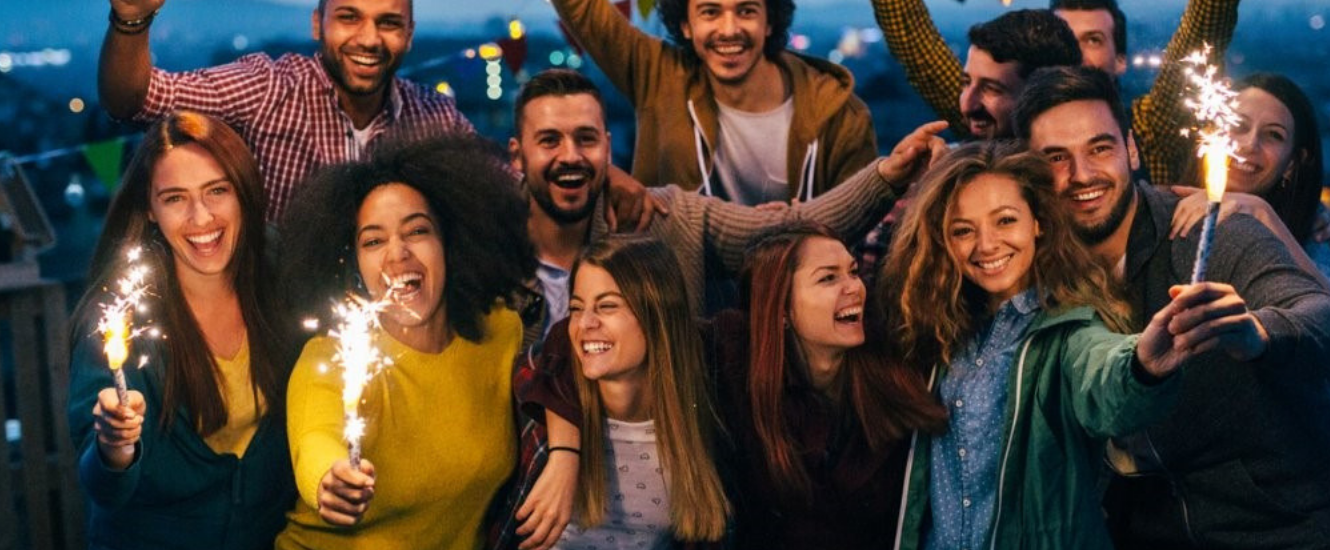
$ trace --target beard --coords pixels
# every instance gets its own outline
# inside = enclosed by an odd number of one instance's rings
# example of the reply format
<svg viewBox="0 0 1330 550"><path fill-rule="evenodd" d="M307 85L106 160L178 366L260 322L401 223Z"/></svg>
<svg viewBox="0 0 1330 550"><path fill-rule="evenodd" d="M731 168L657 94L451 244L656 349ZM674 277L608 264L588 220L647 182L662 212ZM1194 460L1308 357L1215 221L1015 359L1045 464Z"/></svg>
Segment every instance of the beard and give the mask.
<svg viewBox="0 0 1330 550"><path fill-rule="evenodd" d="M599 173L588 164L569 166L570 165L553 166L546 170L543 179L545 185L537 187L528 185L532 198L540 209L546 213L552 220L561 225L572 225L586 220L592 213L604 186L603 173ZM572 209L561 208L555 204L549 190L550 186L562 186L557 183L560 177L568 174L580 174L585 177L581 185L587 186L587 200L583 205ZM529 175L526 180L531 181Z"/></svg>
<svg viewBox="0 0 1330 550"><path fill-rule="evenodd" d="M363 96L374 95L383 90L388 83L392 81L402 61L402 57L382 49L358 52L382 57L386 57L386 63L382 72L375 80L365 85L353 85L346 71L345 63L349 62L341 49L325 42L321 35L320 40L321 45L319 59L325 71L333 82L335 87L351 95Z"/></svg>
<svg viewBox="0 0 1330 550"><path fill-rule="evenodd" d="M1123 222L1132 203L1135 193L1134 185L1128 180L1125 184L1125 190L1118 199L1111 207L1108 217L1099 223L1088 226L1084 226L1078 223L1074 224L1075 231L1084 244L1092 246L1102 243L1118 229ZM1105 180L1093 180L1090 185L1105 183ZM1074 187L1067 191L1068 194L1075 192L1078 188Z"/></svg>

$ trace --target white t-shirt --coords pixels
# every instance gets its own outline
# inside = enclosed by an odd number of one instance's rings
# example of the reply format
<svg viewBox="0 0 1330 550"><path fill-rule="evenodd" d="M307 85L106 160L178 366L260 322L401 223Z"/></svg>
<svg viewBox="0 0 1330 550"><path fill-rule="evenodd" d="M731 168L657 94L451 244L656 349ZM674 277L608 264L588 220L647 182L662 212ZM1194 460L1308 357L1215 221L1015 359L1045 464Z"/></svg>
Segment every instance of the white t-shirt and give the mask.
<svg viewBox="0 0 1330 550"><path fill-rule="evenodd" d="M715 194L732 202L752 206L774 201L787 201L789 197L787 167L788 135L794 112L792 97L778 107L768 112L754 113L734 109L718 103L719 111L719 126L718 143L714 161L719 184Z"/></svg>
<svg viewBox="0 0 1330 550"><path fill-rule="evenodd" d="M583 530L576 518L567 526L555 548L563 550L641 550L668 549L672 541L670 518L670 505L664 476L657 452L656 435L653 421L631 423L608 419L606 434L610 444L606 450L606 463L610 468L607 478L608 501L605 505L605 518L601 525L589 530Z"/></svg>

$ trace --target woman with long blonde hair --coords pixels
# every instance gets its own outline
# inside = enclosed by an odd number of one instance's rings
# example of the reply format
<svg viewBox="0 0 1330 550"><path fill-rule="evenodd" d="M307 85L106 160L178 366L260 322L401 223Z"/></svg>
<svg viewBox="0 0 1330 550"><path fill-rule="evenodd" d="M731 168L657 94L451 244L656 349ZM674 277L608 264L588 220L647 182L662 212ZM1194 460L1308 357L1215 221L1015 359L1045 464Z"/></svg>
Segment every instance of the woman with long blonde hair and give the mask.
<svg viewBox="0 0 1330 550"><path fill-rule="evenodd" d="M1048 164L1016 141L967 144L947 155L924 176L917 199L897 230L883 277L882 307L888 316L889 352L930 373L930 383L950 413L949 430L939 437L918 436L912 448L897 546L905 548L1112 548L1101 514L1096 481L1107 438L1137 431L1167 412L1180 384L1172 373L1202 345L1203 336L1179 318L1172 335L1168 324L1190 308L1211 305L1212 296L1189 288L1175 287L1175 301L1154 317L1140 335L1116 334L1127 327L1128 310L1114 295L1111 274L1079 242L1053 191L1053 176Z"/></svg>

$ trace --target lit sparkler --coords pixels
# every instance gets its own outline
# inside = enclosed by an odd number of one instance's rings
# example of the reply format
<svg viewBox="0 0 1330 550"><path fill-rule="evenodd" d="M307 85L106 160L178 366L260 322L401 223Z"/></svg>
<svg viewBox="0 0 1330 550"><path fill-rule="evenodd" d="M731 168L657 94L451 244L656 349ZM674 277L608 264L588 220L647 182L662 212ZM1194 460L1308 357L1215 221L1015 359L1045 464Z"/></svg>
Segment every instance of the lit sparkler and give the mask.
<svg viewBox="0 0 1330 550"><path fill-rule="evenodd" d="M1196 96L1185 100L1186 106L1192 109L1198 123L1198 144L1197 155L1203 158L1208 205L1207 214L1204 220L1191 282L1195 284L1204 280L1221 202L1227 181L1227 162L1230 157L1237 158L1235 154L1236 147L1230 136L1230 132L1239 122L1235 107L1237 94L1231 89L1226 80L1218 77L1218 69L1206 63L1211 47L1207 44L1202 50L1194 52L1181 61L1186 64L1185 73L1192 88L1196 90Z"/></svg>
<svg viewBox="0 0 1330 550"><path fill-rule="evenodd" d="M337 347L333 361L341 366L343 383L344 438L347 443L350 463L353 469L359 470L361 449L360 445L366 424L364 419L359 416L358 409L364 389L375 375L392 364L392 359L381 354L374 342L373 332L380 327L379 314L392 303L391 298L394 294L390 289L380 301L369 301L353 295L335 307L334 312L340 320L335 329L329 331L329 336L336 340Z"/></svg>
<svg viewBox="0 0 1330 550"><path fill-rule="evenodd" d="M103 351L107 358L109 367L113 373L118 400L122 408L128 407L127 384L123 370L123 366L128 357L128 341L143 333L145 328L133 328L133 313L145 310L141 300L148 294L147 276L148 268L137 263L141 256L141 249L136 247L127 252L128 269L124 277L118 280L112 293L115 298L108 304L102 304L103 313L96 330L103 335L104 343ZM133 453L133 446L124 446L122 451ZM139 367L146 363L146 356L140 358Z"/></svg>

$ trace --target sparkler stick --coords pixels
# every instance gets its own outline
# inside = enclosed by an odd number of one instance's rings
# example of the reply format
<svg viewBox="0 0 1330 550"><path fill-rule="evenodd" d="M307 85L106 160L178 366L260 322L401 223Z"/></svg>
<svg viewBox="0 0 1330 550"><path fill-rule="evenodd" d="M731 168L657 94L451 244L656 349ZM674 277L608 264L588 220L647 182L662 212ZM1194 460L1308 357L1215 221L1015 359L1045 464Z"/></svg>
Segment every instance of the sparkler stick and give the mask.
<svg viewBox="0 0 1330 550"><path fill-rule="evenodd" d="M1192 109L1199 125L1197 154L1204 159L1206 189L1208 202L1207 213L1203 222L1191 283L1195 284L1204 281L1222 198L1227 182L1227 162L1229 157L1234 157L1235 145L1230 137L1230 131L1238 124L1238 117L1234 110L1236 94L1223 79L1217 78L1218 68L1205 63L1211 49L1208 44L1200 51L1194 52L1182 60L1187 66L1184 73L1197 93L1196 97L1187 99L1184 103Z"/></svg>
<svg viewBox="0 0 1330 550"><path fill-rule="evenodd" d="M127 253L129 267L125 276L117 281L113 300L108 304L102 304L103 314L96 329L103 335L104 344L103 351L107 358L109 367L113 373L118 401L122 409L128 406L128 388L123 370L123 366L128 357L128 342L142 332L143 328L133 329L133 313L144 309L142 298L148 294L148 288L146 282L147 268L138 264L142 249L134 248ZM120 447L122 453L133 454L133 445Z"/></svg>

